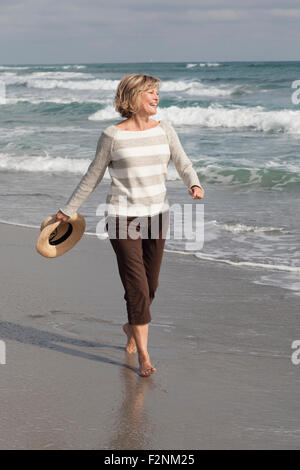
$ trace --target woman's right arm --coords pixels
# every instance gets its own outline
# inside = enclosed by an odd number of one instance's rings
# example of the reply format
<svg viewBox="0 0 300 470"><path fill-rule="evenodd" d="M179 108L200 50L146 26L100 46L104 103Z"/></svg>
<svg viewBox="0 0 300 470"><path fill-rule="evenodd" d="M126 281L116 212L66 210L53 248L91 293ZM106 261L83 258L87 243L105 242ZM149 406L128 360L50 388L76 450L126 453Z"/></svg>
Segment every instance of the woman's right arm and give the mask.
<svg viewBox="0 0 300 470"><path fill-rule="evenodd" d="M101 181L111 158L111 151L113 136L109 133L103 131L98 141L97 147L94 159L90 164L87 171L80 181L64 207L60 208L56 215L56 220L68 220L68 218L73 216L78 209Z"/></svg>

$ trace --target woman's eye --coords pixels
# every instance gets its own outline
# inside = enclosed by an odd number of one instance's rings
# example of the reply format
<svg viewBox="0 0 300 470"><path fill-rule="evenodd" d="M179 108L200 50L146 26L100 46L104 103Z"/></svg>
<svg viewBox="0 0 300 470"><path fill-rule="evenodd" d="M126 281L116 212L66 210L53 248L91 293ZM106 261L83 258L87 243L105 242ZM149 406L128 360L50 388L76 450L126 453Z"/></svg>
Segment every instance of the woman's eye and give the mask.
<svg viewBox="0 0 300 470"><path fill-rule="evenodd" d="M148 91L148 93L152 95L156 93L154 92L156 91ZM159 96L159 93L157 93L156 92L157 96Z"/></svg>

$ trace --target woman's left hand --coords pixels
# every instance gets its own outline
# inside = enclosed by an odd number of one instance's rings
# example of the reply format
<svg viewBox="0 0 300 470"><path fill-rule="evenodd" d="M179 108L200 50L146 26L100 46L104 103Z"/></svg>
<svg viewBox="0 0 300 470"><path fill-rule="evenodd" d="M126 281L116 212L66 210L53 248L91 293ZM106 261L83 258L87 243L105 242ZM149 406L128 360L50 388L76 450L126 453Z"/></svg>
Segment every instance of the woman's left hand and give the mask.
<svg viewBox="0 0 300 470"><path fill-rule="evenodd" d="M189 189L189 193L190 193L193 199L202 199L204 196L204 190L198 186L194 185Z"/></svg>

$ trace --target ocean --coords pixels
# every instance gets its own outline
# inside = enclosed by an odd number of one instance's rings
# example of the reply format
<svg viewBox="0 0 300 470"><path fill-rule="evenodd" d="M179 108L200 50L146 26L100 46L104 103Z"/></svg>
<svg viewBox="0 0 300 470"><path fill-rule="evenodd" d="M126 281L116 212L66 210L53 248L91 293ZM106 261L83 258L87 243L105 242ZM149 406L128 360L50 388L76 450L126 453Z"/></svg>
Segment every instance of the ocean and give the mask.
<svg viewBox="0 0 300 470"><path fill-rule="evenodd" d="M291 99L296 90L291 84L300 78L300 62L200 62L158 63L141 63L18 65L0 66L0 166L1 195L0 202L0 221L6 223L40 227L41 222L65 204L94 157L97 142L101 132L106 126L123 120L113 107L113 98L120 79L127 73L144 73L159 77L162 82L158 112L151 118L167 120L173 125L187 154L191 160L205 191L204 200L192 199L171 162L169 166L167 186L169 204L202 204L204 211L204 244L194 244L193 250L187 249L186 240L170 239L166 241L166 249L203 259L210 263L227 263L242 270L244 266L259 268L260 273L255 282L284 288L289 295L300 295L300 104ZM99 219L96 213L97 204L104 203L110 184L110 177L107 170L103 180L78 211L86 217L88 235L94 236ZM200 272L199 283L206 273Z"/></svg>

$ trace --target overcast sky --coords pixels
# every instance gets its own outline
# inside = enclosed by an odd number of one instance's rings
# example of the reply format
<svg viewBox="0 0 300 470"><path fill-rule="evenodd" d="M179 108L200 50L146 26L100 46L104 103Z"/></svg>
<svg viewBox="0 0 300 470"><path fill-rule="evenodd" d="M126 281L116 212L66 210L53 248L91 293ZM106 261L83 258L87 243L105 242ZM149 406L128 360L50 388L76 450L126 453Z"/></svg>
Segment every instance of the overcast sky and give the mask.
<svg viewBox="0 0 300 470"><path fill-rule="evenodd" d="M290 0L104 0L0 0L0 64L25 64L109 62L188 61L272 60L298 60L300 49L300 0Z"/></svg>

